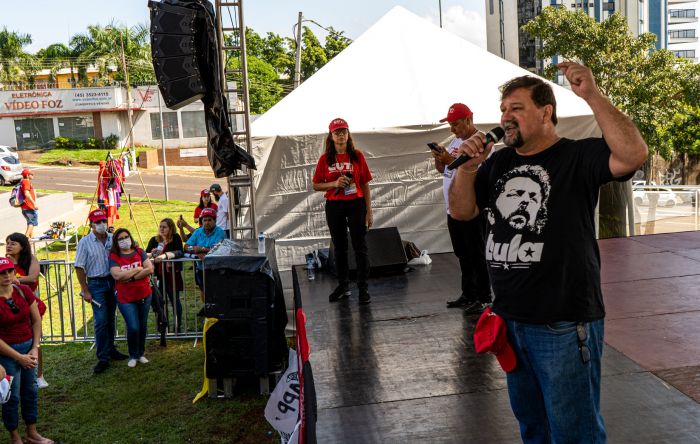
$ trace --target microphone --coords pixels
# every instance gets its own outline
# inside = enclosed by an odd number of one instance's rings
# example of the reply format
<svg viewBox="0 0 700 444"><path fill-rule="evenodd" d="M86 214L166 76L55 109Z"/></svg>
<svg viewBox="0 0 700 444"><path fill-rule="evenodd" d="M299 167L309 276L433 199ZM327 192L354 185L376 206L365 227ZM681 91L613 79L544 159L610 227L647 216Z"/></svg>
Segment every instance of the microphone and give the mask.
<svg viewBox="0 0 700 444"><path fill-rule="evenodd" d="M348 179L352 179L353 177L353 176L352 172L348 172L344 174ZM345 188L337 188L334 194L336 196Z"/></svg>
<svg viewBox="0 0 700 444"><path fill-rule="evenodd" d="M501 127L496 127L489 131L486 135L486 141L485 146L492 142L496 143L504 136L505 132ZM447 166L447 170L453 170L457 168L461 165L468 161L471 158L467 155L463 154L460 156Z"/></svg>

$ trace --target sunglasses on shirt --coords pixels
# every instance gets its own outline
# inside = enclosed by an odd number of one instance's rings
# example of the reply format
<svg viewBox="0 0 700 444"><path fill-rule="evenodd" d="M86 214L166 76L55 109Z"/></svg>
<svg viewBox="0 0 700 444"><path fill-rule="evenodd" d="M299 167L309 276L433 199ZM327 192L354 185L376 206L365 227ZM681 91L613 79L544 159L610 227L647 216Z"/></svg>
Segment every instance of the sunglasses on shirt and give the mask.
<svg viewBox="0 0 700 444"><path fill-rule="evenodd" d="M6 303L9 307L12 313L16 314L19 313L19 308L15 303L13 299L6 299L5 301Z"/></svg>

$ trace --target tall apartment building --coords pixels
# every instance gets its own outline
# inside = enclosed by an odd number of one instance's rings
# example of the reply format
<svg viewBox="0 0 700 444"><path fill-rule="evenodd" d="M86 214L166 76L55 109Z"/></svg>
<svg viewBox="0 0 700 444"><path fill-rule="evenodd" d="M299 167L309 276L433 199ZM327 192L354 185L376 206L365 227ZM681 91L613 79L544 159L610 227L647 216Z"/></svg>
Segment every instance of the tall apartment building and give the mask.
<svg viewBox="0 0 700 444"><path fill-rule="evenodd" d="M487 32L487 49L492 53L533 72L540 72L543 67L543 61L536 58L537 40L519 30L522 26L539 14L544 7L551 6L582 10L597 21L603 21L616 11L627 18L628 27L635 36L648 31L657 35L656 47L672 50L677 56L691 59L697 62L700 55L698 17L700 10L700 0L505 0L486 0L485 9Z"/></svg>

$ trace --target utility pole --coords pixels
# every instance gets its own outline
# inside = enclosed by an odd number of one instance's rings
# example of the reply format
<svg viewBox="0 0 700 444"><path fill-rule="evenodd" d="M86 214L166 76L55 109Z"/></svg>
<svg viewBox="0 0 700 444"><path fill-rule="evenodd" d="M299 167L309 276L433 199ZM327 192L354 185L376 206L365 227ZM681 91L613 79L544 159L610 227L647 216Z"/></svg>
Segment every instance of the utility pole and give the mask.
<svg viewBox="0 0 700 444"><path fill-rule="evenodd" d="M442 19L442 13L441 0L438 0L439 4L439 18L440 28L444 27L443 26Z"/></svg>
<svg viewBox="0 0 700 444"><path fill-rule="evenodd" d="M159 118L160 124L160 129L161 147L163 159L163 170L165 193L165 200L168 201L169 199L169 190L167 174L166 149L165 151L164 137L163 116L162 108L161 95L160 89L158 92Z"/></svg>
<svg viewBox="0 0 700 444"><path fill-rule="evenodd" d="M119 29L121 52L122 63L126 84L127 110L128 119L129 123L129 129L130 151L133 152L134 150L133 122L133 115L131 95L129 79L128 72L125 55L125 51L122 31Z"/></svg>
<svg viewBox="0 0 700 444"><path fill-rule="evenodd" d="M301 11L298 14L298 18L296 34L296 58L295 63L294 86L294 90L300 85L301 69L301 56L302 34L302 25L303 15Z"/></svg>

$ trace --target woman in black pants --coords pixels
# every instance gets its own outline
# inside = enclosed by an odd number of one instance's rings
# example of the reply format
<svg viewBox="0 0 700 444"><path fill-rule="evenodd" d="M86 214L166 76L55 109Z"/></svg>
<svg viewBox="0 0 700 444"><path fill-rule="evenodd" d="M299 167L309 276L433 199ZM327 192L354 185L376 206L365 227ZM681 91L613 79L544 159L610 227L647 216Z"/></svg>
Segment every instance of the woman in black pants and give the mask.
<svg viewBox="0 0 700 444"><path fill-rule="evenodd" d="M368 304L370 300L367 283L369 271L369 260L365 236L373 221L369 186L372 176L362 152L355 148L346 121L337 117L329 124L329 132L325 144L325 151L318 161L313 179L313 190L325 192L326 203L325 208L327 222L335 250L336 267L339 284L329 296L329 302L335 302L350 295L348 277L347 232L349 228L357 265L357 279L360 304Z"/></svg>

